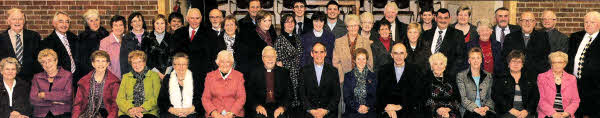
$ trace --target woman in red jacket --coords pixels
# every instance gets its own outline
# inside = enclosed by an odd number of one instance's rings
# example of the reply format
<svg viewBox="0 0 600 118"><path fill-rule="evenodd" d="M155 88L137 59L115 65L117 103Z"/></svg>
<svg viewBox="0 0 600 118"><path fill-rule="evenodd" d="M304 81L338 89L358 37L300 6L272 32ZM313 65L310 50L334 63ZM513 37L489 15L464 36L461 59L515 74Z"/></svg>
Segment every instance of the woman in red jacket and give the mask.
<svg viewBox="0 0 600 118"><path fill-rule="evenodd" d="M207 117L222 118L244 117L243 107L246 101L246 95L245 91L243 74L241 72L234 70L232 66L234 62L233 54L231 51L223 50L218 53L217 56L216 62L218 66L218 69L208 73L205 79L205 86L204 91L202 97L202 104L205 109Z"/></svg>
<svg viewBox="0 0 600 118"><path fill-rule="evenodd" d="M109 118L117 118L118 108L116 102L116 98L120 85L120 81L117 76L111 73L107 68L110 63L110 58L107 52L100 50L93 52L91 56L92 60L92 65L95 69L89 73L79 80L78 84L77 93L74 101L72 114L72 118L94 118L98 117Z"/></svg>

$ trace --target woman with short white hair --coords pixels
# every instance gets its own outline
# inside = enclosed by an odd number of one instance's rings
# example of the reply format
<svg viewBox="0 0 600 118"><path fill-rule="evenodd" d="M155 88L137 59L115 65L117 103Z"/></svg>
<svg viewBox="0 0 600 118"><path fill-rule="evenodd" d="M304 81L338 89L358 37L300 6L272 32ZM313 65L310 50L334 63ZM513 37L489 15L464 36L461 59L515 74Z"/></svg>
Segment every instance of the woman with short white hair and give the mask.
<svg viewBox="0 0 600 118"><path fill-rule="evenodd" d="M82 73L88 73L94 69L95 68L91 66L92 62L87 55L91 55L93 52L99 49L100 41L106 37L110 34L104 27L102 27L100 16L98 10L94 9L89 9L83 14L84 20L84 25L85 29L84 31L79 33L79 42L80 47L77 50L79 51L79 55L85 55L87 56L80 56L80 58L74 60L78 60L82 63L78 65L77 69ZM119 76L121 75L116 75Z"/></svg>
<svg viewBox="0 0 600 118"><path fill-rule="evenodd" d="M234 59L232 51L223 50L218 53L216 61L219 69L207 73L205 80L205 86L204 91L202 97L202 103L206 112L206 117L213 117L218 118L225 117L229 118L236 117L244 117L244 112L243 108L246 101L246 95L245 91L243 74L238 71L233 69L233 65Z"/></svg>
<svg viewBox="0 0 600 118"><path fill-rule="evenodd" d="M446 70L447 62L448 58L441 53L436 53L429 57L429 62L431 67L431 71L425 74L424 78L425 84L424 83L425 91L430 91L423 97L426 99L425 106L430 109L424 115L430 115L433 117L456 118L460 117L460 113L458 110L460 104L459 99L460 99L459 92L457 85L455 82L455 76L451 76Z"/></svg>

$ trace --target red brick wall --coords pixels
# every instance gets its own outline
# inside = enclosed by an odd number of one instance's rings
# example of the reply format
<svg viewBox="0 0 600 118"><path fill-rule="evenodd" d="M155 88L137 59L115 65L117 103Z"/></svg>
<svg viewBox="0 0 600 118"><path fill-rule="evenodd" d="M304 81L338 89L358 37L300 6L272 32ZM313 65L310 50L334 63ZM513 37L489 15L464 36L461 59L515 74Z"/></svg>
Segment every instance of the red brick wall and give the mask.
<svg viewBox="0 0 600 118"><path fill-rule="evenodd" d="M541 21L542 21L541 17L543 10L551 10L555 12L557 16L557 22L556 26L558 30L566 34L571 34L571 33L583 30L583 19L586 13L590 11L600 11L600 3L596 2L567 1L556 1L552 2L517 2L517 16L519 17L520 13L526 11L532 11L536 17L538 22L537 26L541 27Z"/></svg>
<svg viewBox="0 0 600 118"><path fill-rule="evenodd" d="M56 11L65 11L70 15L71 21L71 31L77 34L79 32L84 30L84 23L82 15L88 9L98 9L100 13L101 23L105 28L110 29L109 23L110 19L113 15L120 15L126 17L133 11L140 11L144 16L148 30L151 30L151 20L158 11L157 0L88 0L84 1L64 0L0 0L0 31L5 31L8 27L6 20L7 18L6 11L12 8L18 8L22 9L26 16L26 28L32 30L39 32L44 38L53 31L52 20L53 16Z"/></svg>

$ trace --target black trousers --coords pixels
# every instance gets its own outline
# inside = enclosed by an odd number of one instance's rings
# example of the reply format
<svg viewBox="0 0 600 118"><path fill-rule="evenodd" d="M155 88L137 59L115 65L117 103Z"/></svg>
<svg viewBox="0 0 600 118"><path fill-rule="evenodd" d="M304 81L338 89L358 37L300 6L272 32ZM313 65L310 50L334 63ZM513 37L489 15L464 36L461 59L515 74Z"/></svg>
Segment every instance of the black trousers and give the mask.
<svg viewBox="0 0 600 118"><path fill-rule="evenodd" d="M143 118L158 118L158 117L151 114L145 114L144 113ZM117 118L133 118L127 115L122 115Z"/></svg>
<svg viewBox="0 0 600 118"><path fill-rule="evenodd" d="M467 110L464 115L463 118L496 118L496 115L493 113L489 111L486 112L486 116L482 116L477 113L473 112L471 112Z"/></svg>

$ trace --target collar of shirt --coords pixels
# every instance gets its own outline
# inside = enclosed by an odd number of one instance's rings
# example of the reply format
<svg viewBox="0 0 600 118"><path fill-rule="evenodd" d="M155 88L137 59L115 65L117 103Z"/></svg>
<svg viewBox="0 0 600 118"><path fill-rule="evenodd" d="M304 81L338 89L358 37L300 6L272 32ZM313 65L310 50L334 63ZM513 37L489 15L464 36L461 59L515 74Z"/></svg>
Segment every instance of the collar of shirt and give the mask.
<svg viewBox="0 0 600 118"><path fill-rule="evenodd" d="M197 34L199 27L195 28L192 28L190 25L189 30L189 35L190 37L192 35L192 31L195 31Z"/></svg>
<svg viewBox="0 0 600 118"><path fill-rule="evenodd" d="M9 106L12 106L13 102L12 103L13 99L13 93L15 85L17 84L16 79L13 79L13 83L12 86L9 87L6 83L6 81L3 82L4 86L6 90L9 95Z"/></svg>
<svg viewBox="0 0 600 118"><path fill-rule="evenodd" d="M233 36L228 36L230 35L225 33L225 35L224 35L226 39L232 39L236 37L235 33Z"/></svg>
<svg viewBox="0 0 600 118"><path fill-rule="evenodd" d="M315 35L315 37L321 37L324 31L322 29L320 32L316 30L313 30L313 31Z"/></svg>
<svg viewBox="0 0 600 118"><path fill-rule="evenodd" d="M396 76L396 80L399 81L404 71L405 67L406 66L399 66L401 67L395 66L394 65Z"/></svg>
<svg viewBox="0 0 600 118"><path fill-rule="evenodd" d="M266 72L272 72L272 69L266 69Z"/></svg>
<svg viewBox="0 0 600 118"><path fill-rule="evenodd" d="M294 17L297 23L301 23L302 22L303 24L304 20L304 16L301 17L303 18L300 18Z"/></svg>
<svg viewBox="0 0 600 118"><path fill-rule="evenodd" d="M231 70L232 70L231 68L225 76L222 75L223 74L218 74L222 76L222 79L225 80L226 80L226 78L231 74ZM221 73L220 70L219 73Z"/></svg>
<svg viewBox="0 0 600 118"><path fill-rule="evenodd" d="M55 32L59 38L63 43L68 43L68 41L65 33L64 35L60 33L57 31L55 31Z"/></svg>
<svg viewBox="0 0 600 118"><path fill-rule="evenodd" d="M9 35L10 37L13 41L16 40L16 35L19 34L21 39L23 39L23 31L22 29L19 33L12 31L14 30L8 30Z"/></svg>
<svg viewBox="0 0 600 118"><path fill-rule="evenodd" d="M505 35L509 33L506 33L507 31L510 32L509 26L504 27L506 28L501 28L498 24L495 28L497 32L503 31L501 30L504 29L505 33Z"/></svg>
<svg viewBox="0 0 600 118"><path fill-rule="evenodd" d="M120 43L119 38L114 34L112 34L112 35L115 40L112 42L110 43Z"/></svg>
<svg viewBox="0 0 600 118"><path fill-rule="evenodd" d="M212 27L212 31L213 30L217 32L219 32L223 29L221 28L217 28L219 29Z"/></svg>
<svg viewBox="0 0 600 118"><path fill-rule="evenodd" d="M591 34L591 35L587 33L585 34L584 38L587 37L592 36L592 38L588 40L590 41L590 42L594 40L597 36L599 33L600 32L598 32Z"/></svg>
<svg viewBox="0 0 600 118"><path fill-rule="evenodd" d="M329 26L330 30L333 30L336 24L337 24L337 19L336 22L331 23L331 21L330 23L328 19L327 24Z"/></svg>

